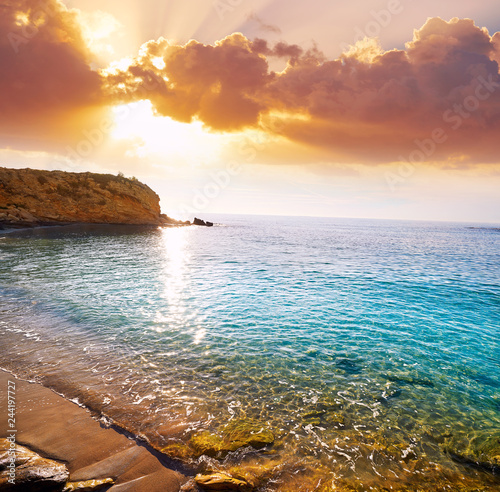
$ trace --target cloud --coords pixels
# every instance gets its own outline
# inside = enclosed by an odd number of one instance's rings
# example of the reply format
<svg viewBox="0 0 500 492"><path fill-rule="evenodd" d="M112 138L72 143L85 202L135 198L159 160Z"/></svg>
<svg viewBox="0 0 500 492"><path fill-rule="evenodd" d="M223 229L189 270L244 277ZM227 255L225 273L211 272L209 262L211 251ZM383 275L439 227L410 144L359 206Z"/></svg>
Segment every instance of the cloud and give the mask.
<svg viewBox="0 0 500 492"><path fill-rule="evenodd" d="M215 131L233 131L248 127L258 127L307 145L327 149L333 157L347 161L370 163L393 161L412 156L416 160L444 162L496 162L500 145L500 80L498 68L500 33L491 36L468 19L446 21L434 17L418 30L403 50L383 51L374 39L361 41L338 59L328 61L318 49L305 51L298 46L279 43L271 47L265 40L250 41L241 34L233 34L212 46L193 41L183 46L175 45L163 39L147 43L127 70L116 71L108 75L108 91L120 100L150 99L159 114L183 121L200 120ZM269 57L285 58L289 64L283 72L276 73L269 70ZM162 59L161 69L152 61Z"/></svg>
<svg viewBox="0 0 500 492"><path fill-rule="evenodd" d="M108 76L108 86L111 94L117 96L121 102L128 102L135 99L151 99L158 114L171 117L180 121L191 121L195 116L214 130L234 130L249 126L255 126L258 122L260 114L266 111L264 103L260 101L259 94L263 93L275 74L269 73L266 58L252 51L250 41L240 34L234 34L218 42L213 46L191 41L184 46L173 45L164 39L150 42L143 46L140 55L126 71L112 70ZM158 69L154 63L161 58L164 68Z"/></svg>
<svg viewBox="0 0 500 492"><path fill-rule="evenodd" d="M38 149L60 148L98 126L111 106L142 100L150 100L156 113L182 122L201 121L210 132L231 132L251 128L265 131L281 140L286 139L326 161L365 163L395 162L404 159L433 162L450 167L464 167L473 163L498 162L500 121L500 32L491 36L468 19L428 19L402 50L383 51L376 40L364 39L337 59L328 59L317 47L309 50L282 42L271 45L263 39L250 40L237 32L211 45L193 40L182 46L162 38L144 44L136 57L127 62L116 63L103 70L93 68L94 57L84 39L77 11L69 10L58 0L5 0L0 7L0 144ZM273 72L269 63L277 57L287 64L283 71Z"/></svg>
<svg viewBox="0 0 500 492"><path fill-rule="evenodd" d="M90 67L91 55L82 37L76 14L56 0L37 1L29 0L4 0L0 6L0 142L12 146L18 145L46 148L53 142L63 142L76 138L81 129L95 124L95 119L102 115L102 80L100 75Z"/></svg>

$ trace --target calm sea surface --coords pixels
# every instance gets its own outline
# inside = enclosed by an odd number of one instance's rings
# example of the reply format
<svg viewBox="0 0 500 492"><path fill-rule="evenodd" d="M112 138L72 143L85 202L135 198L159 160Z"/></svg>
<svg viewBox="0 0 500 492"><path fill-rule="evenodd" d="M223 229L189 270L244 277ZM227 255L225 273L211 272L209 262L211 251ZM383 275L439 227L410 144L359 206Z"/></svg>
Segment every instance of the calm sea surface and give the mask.
<svg viewBox="0 0 500 492"><path fill-rule="evenodd" d="M500 440L500 227L491 225L307 218L219 216L214 228L141 229L124 227L81 226L20 231L0 236L0 365L27 379L37 380L115 422L173 456L179 456L196 468L239 469L254 476L260 490L436 490L499 490ZM216 434L228 422L248 421L274 431L275 444L260 451L244 449L220 459L194 456L186 445L193 434L206 430Z"/></svg>

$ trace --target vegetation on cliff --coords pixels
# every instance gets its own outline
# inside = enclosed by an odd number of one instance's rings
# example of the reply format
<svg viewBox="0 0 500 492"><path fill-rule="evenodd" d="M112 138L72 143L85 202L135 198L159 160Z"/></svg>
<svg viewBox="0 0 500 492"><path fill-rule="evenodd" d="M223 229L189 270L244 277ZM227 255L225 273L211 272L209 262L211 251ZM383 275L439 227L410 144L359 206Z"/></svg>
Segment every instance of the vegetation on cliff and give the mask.
<svg viewBox="0 0 500 492"><path fill-rule="evenodd" d="M0 224L9 227L24 227L72 223L136 224L147 225L180 225L185 224L169 218L161 213L158 195L146 185L134 178L130 179L122 175L100 174L87 172L77 173L58 171L47 171L28 169L16 169L0 168Z"/></svg>

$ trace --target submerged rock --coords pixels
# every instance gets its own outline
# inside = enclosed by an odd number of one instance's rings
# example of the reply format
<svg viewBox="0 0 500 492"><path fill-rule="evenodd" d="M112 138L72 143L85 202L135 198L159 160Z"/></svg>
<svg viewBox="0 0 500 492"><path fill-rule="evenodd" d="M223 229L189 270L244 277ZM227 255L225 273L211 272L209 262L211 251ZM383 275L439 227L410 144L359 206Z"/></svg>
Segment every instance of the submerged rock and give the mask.
<svg viewBox="0 0 500 492"><path fill-rule="evenodd" d="M317 411L312 411L304 413L302 416L303 419L306 420L312 419L319 418L323 417L327 412L326 410L319 410Z"/></svg>
<svg viewBox="0 0 500 492"><path fill-rule="evenodd" d="M226 425L222 430L220 434L214 434L208 431L203 431L192 436L191 440L191 444L197 455L206 455L212 457L224 457L229 453L243 447L250 446L256 449L260 449L273 443L275 439L273 432L263 426L259 423L250 421L234 421Z"/></svg>
<svg viewBox="0 0 500 492"><path fill-rule="evenodd" d="M342 428L346 426L345 418L342 414L338 413L330 413L325 416L323 420L324 420L325 424L334 426L335 427Z"/></svg>
<svg viewBox="0 0 500 492"><path fill-rule="evenodd" d="M219 472L208 474L200 474L195 477L195 481L201 488L206 490L223 491L225 490L230 491L252 491L252 486L245 480L236 478L225 473Z"/></svg>
<svg viewBox="0 0 500 492"><path fill-rule="evenodd" d="M458 454L452 451L448 451L448 453L454 462L455 461L457 463L479 469L493 474L494 475L500 475L500 455L493 457L487 461L481 461L471 456Z"/></svg>
<svg viewBox="0 0 500 492"><path fill-rule="evenodd" d="M345 417L341 414L337 412L332 412L330 409L335 407L324 405L319 405L317 409L309 411L301 415L303 422L304 427L308 425L319 426L323 425L326 426L332 426L337 428L341 428L345 427Z"/></svg>
<svg viewBox="0 0 500 492"><path fill-rule="evenodd" d="M264 427L259 422L243 421L235 421L226 425L223 432L224 434L225 441L230 442L235 449L236 449L246 446L251 446L256 449L260 449L274 442L274 435L272 431Z"/></svg>
<svg viewBox="0 0 500 492"><path fill-rule="evenodd" d="M489 433L481 433L475 436L469 441L451 438L445 440L443 447L445 452L447 452L454 461L463 464L477 468L495 475L500 475L500 432L491 434Z"/></svg>
<svg viewBox="0 0 500 492"><path fill-rule="evenodd" d="M208 431L204 431L199 433L195 434L191 437L191 444L195 452L198 456L205 455L212 457L216 457L218 454L223 452L224 448L224 442L222 438ZM226 450L226 454L230 451Z"/></svg>
<svg viewBox="0 0 500 492"><path fill-rule="evenodd" d="M192 448L186 443L179 441L174 441L167 444L158 450L171 458L176 459L187 462L192 458Z"/></svg>
<svg viewBox="0 0 500 492"><path fill-rule="evenodd" d="M6 439L0 439L0 490L7 490L28 492L33 491L53 491L62 490L69 477L69 471L65 465L56 461L44 458L25 447L15 444L12 445L10 441ZM11 473L11 462L15 466L13 476ZM8 482L12 475L13 480ZM12 455L11 450L15 451Z"/></svg>
<svg viewBox="0 0 500 492"><path fill-rule="evenodd" d="M82 481L74 482L68 482L64 488L62 492L92 492L102 490L114 484L114 480L111 478L104 479L99 479Z"/></svg>

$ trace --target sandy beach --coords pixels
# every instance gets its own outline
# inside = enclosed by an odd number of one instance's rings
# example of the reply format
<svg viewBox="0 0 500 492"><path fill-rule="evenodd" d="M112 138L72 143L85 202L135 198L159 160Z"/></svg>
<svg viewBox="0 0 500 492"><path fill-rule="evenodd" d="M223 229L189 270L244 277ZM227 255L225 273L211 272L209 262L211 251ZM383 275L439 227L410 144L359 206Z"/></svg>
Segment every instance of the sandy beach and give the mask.
<svg viewBox="0 0 500 492"><path fill-rule="evenodd" d="M105 427L91 416L87 410L67 400L39 384L20 381L7 372L0 370L0 399L1 417L0 437L7 437L7 389L9 381L15 381L17 443L27 447L44 457L65 463L69 469L71 481L112 478L116 483L107 490L115 492L133 491L164 492L178 492L187 478L180 469L149 447L132 439L115 429Z"/></svg>

